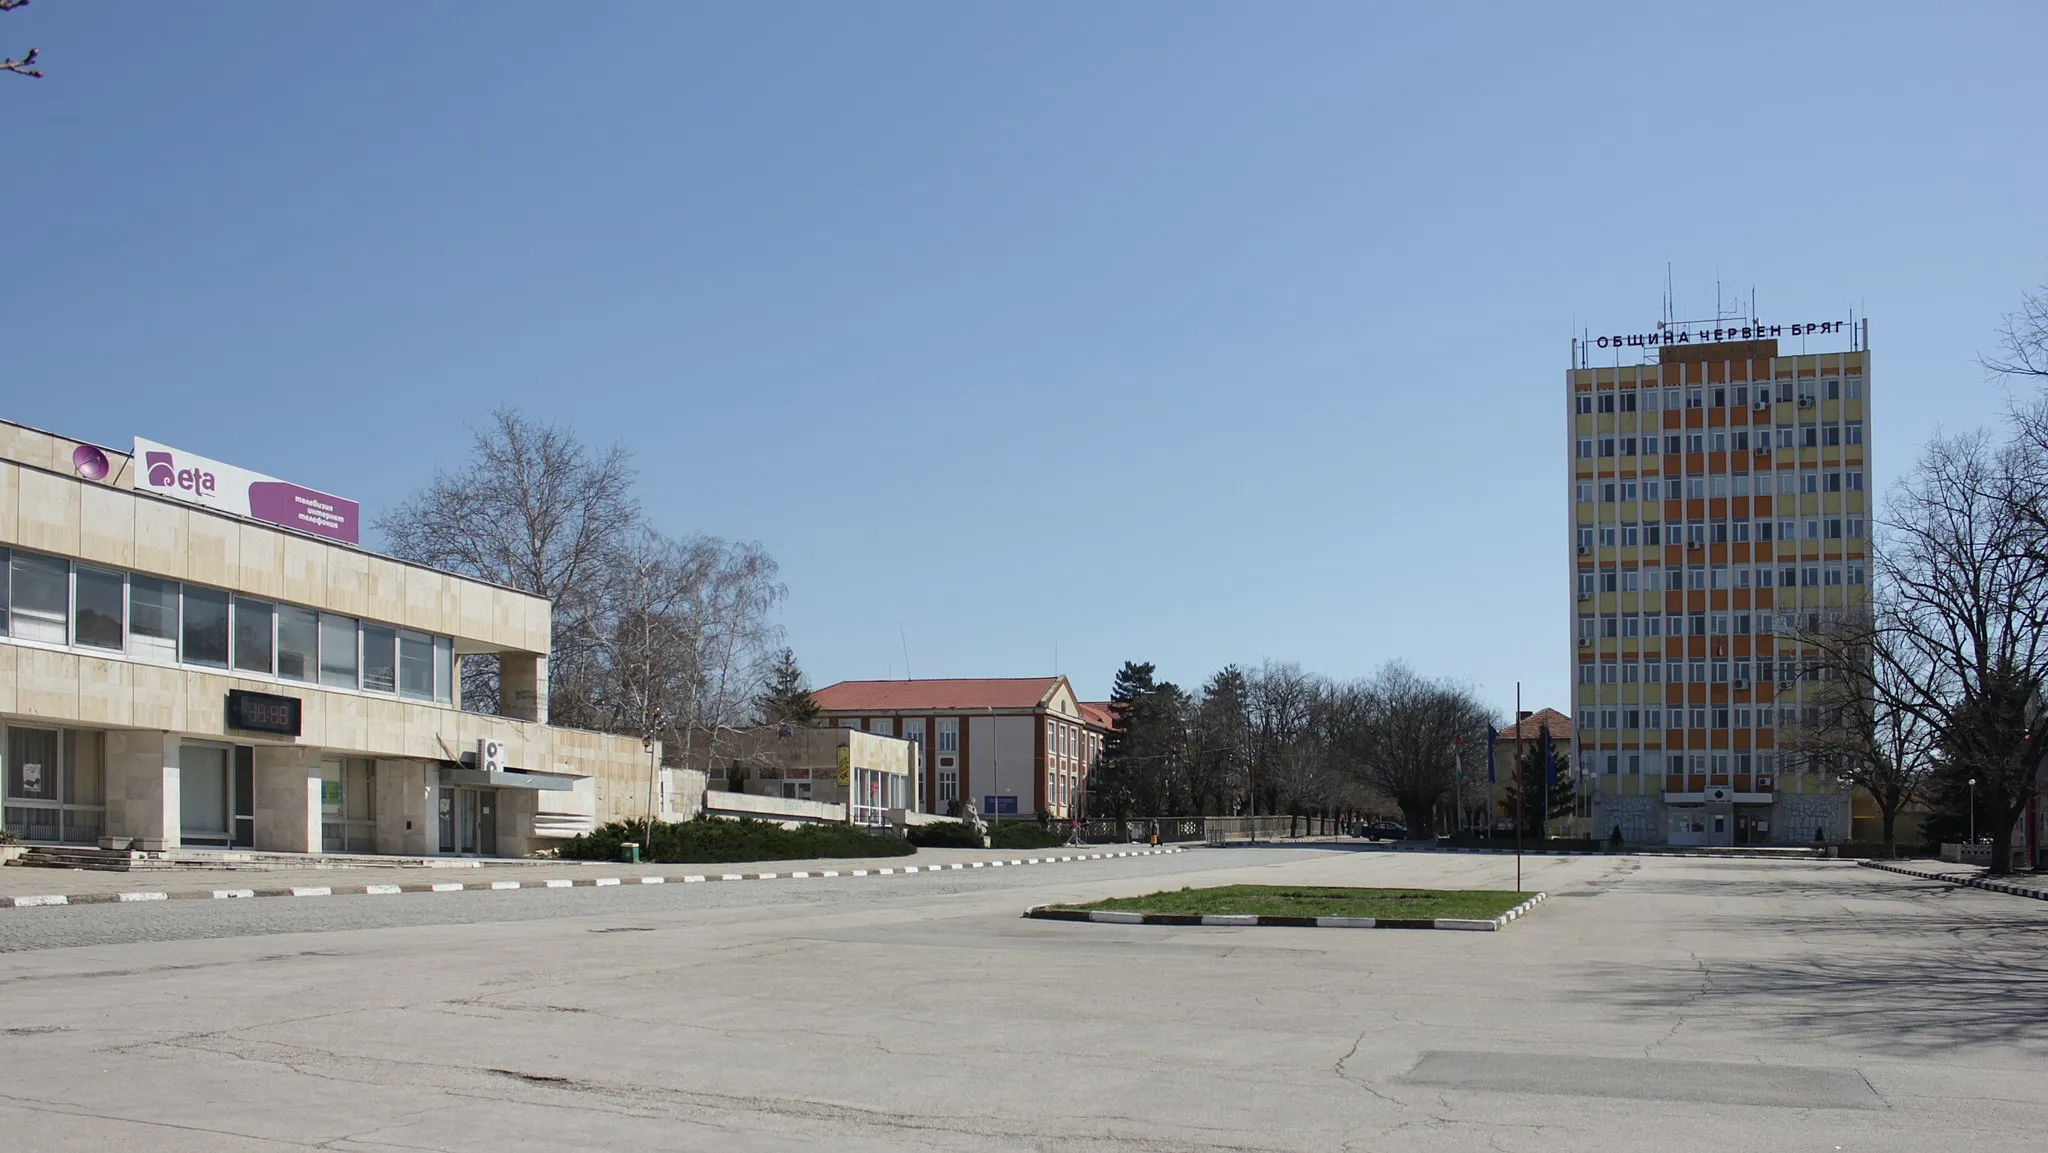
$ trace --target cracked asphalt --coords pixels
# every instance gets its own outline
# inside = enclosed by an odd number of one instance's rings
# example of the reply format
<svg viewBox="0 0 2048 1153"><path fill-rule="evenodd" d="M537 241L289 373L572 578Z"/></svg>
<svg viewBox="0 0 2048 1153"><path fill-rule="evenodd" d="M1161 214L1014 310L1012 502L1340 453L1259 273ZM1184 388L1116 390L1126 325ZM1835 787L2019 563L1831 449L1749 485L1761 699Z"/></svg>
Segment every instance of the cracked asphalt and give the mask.
<svg viewBox="0 0 2048 1153"><path fill-rule="evenodd" d="M674 886L15 909L0 926L0 1146L30 1150L566 1150L1428 1150L2035 1149L2048 1131L2048 904L1834 863L1640 858L1530 858L1523 885L1554 897L1501 933L1126 926L1021 920L1025 905L1223 882L1511 887L1513 861L1496 857L1237 847L1172 856L969 873Z"/></svg>

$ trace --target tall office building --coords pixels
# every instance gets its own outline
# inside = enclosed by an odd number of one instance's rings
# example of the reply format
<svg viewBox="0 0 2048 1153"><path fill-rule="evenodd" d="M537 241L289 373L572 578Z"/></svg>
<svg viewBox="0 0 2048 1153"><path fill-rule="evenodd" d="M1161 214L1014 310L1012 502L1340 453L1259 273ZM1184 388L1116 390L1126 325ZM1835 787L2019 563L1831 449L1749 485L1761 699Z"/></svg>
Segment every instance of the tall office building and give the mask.
<svg viewBox="0 0 2048 1153"><path fill-rule="evenodd" d="M1566 387L1575 738L1580 792L1593 834L1604 837L1617 825L1631 843L1701 845L1841 840L1850 835L1852 799L1846 788L1786 749L1813 686L1800 680L1796 634L1863 602L1868 592L1870 374L1867 321L1788 325L1722 321L1575 342Z"/></svg>

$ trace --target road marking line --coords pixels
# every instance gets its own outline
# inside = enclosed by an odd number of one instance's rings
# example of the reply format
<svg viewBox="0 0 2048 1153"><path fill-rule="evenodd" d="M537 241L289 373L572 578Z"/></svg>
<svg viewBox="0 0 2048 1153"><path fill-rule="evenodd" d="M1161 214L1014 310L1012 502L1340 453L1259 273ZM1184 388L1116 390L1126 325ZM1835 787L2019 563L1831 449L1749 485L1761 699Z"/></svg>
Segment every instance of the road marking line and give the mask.
<svg viewBox="0 0 2048 1153"><path fill-rule="evenodd" d="M521 882L517 881L503 880L491 882L490 888L493 890L515 890L521 888Z"/></svg>
<svg viewBox="0 0 2048 1153"><path fill-rule="evenodd" d="M1201 916L1201 924L1205 926L1256 926L1258 922L1256 915L1248 914L1207 914Z"/></svg>
<svg viewBox="0 0 2048 1153"><path fill-rule="evenodd" d="M851 871L851 875L857 877L864 877L869 875L868 870L862 869L856 869Z"/></svg>
<svg viewBox="0 0 2048 1153"><path fill-rule="evenodd" d="M574 883L572 879L549 879L544 882L546 888L561 888L572 887Z"/></svg>
<svg viewBox="0 0 2048 1153"><path fill-rule="evenodd" d="M644 876L639 879L639 883L643 885L656 885L665 883L666 878L661 876Z"/></svg>
<svg viewBox="0 0 2048 1153"><path fill-rule="evenodd" d="M125 902L161 901L168 899L168 892L127 892L118 894L118 901Z"/></svg>
<svg viewBox="0 0 2048 1153"><path fill-rule="evenodd" d="M706 876L702 875L687 875L682 878L682 883L701 883L707 880Z"/></svg>
<svg viewBox="0 0 2048 1153"><path fill-rule="evenodd" d="M461 891L465 890L465 884L460 882L436 882L429 887L431 892L450 892Z"/></svg>
<svg viewBox="0 0 2048 1153"><path fill-rule="evenodd" d="M1091 911L1089 915L1090 920L1100 923L1125 924L1143 924L1143 915L1135 912L1109 911Z"/></svg>
<svg viewBox="0 0 2048 1153"><path fill-rule="evenodd" d="M616 886L620 884L620 878L612 877L614 878L599 878L594 881L594 885L598 887Z"/></svg>
<svg viewBox="0 0 2048 1153"><path fill-rule="evenodd" d="M237 899L254 898L256 894L253 889L232 889L228 890L213 890L213 898L218 899Z"/></svg>
<svg viewBox="0 0 2048 1153"><path fill-rule="evenodd" d="M813 875L807 871L793 871L788 875L793 879L808 879Z"/></svg>
<svg viewBox="0 0 2048 1153"><path fill-rule="evenodd" d="M763 880L778 879L779 874L772 872L756 873L752 879Z"/></svg>
<svg viewBox="0 0 2048 1153"><path fill-rule="evenodd" d="M11 898L13 906L17 908L64 905L68 904L68 898L64 895L37 895L35 896L19 896Z"/></svg>
<svg viewBox="0 0 2048 1153"><path fill-rule="evenodd" d="M720 881L738 881L746 879L744 875L735 873L726 873L720 875Z"/></svg>
<svg viewBox="0 0 2048 1153"><path fill-rule="evenodd" d="M825 870L817 874L822 877L836 877L841 874L835 870Z"/></svg>
<svg viewBox="0 0 2048 1153"><path fill-rule="evenodd" d="M327 896L332 895L332 890L330 886L293 886L288 889L289 895L296 897Z"/></svg>
<svg viewBox="0 0 2048 1153"><path fill-rule="evenodd" d="M373 884L364 886L364 895L382 895L399 894L403 891L399 884Z"/></svg>
<svg viewBox="0 0 2048 1153"><path fill-rule="evenodd" d="M876 871L878 875L892 875L897 871L892 867L890 868L882 868Z"/></svg>

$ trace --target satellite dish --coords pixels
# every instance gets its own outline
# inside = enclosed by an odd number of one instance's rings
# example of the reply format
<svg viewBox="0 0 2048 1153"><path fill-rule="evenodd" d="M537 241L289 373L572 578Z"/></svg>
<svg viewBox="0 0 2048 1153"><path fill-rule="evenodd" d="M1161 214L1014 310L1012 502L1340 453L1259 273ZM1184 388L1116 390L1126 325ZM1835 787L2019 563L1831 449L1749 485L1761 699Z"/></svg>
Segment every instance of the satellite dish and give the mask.
<svg viewBox="0 0 2048 1153"><path fill-rule="evenodd" d="M72 457L76 473L84 479L97 481L105 478L110 471L110 463L105 453L99 448L89 445L80 445L75 449Z"/></svg>

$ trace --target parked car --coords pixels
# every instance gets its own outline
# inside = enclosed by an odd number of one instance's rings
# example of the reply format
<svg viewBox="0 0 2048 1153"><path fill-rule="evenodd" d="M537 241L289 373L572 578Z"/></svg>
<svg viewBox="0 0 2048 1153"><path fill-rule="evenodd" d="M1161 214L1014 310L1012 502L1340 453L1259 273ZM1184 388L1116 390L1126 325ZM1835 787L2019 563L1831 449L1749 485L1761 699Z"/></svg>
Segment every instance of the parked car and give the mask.
<svg viewBox="0 0 2048 1153"><path fill-rule="evenodd" d="M1375 840L1401 840L1407 837L1407 828L1401 822L1383 819L1360 822L1354 830L1354 836L1364 839Z"/></svg>

